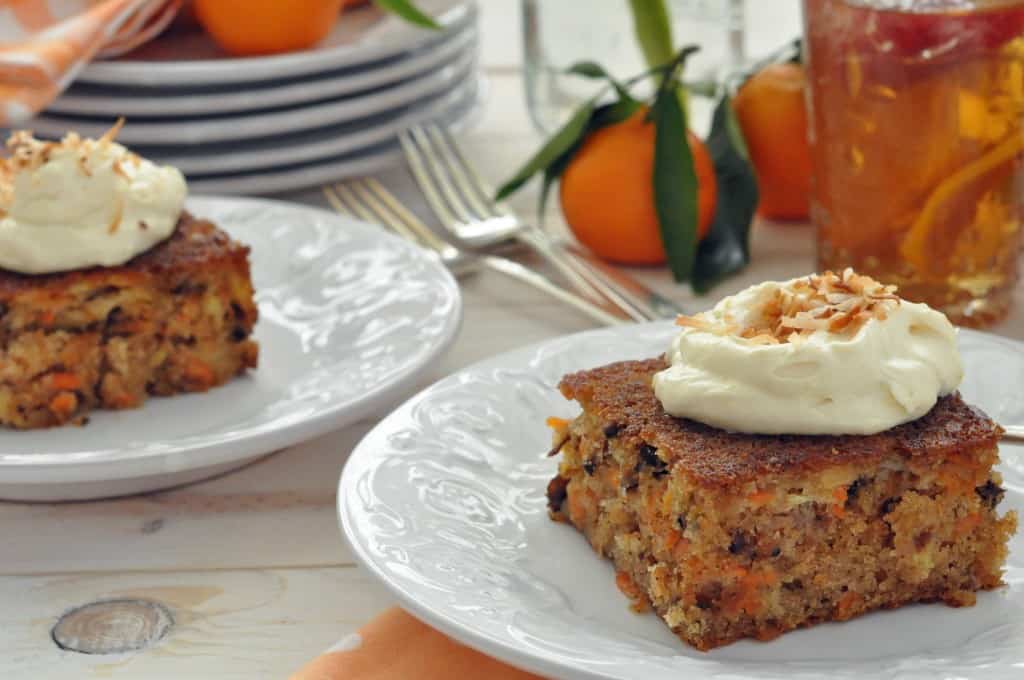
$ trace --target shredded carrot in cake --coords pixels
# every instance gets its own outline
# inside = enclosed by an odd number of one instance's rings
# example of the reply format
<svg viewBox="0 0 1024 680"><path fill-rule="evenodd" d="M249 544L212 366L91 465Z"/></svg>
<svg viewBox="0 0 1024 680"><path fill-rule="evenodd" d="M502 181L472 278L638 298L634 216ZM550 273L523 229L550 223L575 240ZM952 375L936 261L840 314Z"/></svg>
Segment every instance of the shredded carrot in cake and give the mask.
<svg viewBox="0 0 1024 680"><path fill-rule="evenodd" d="M548 427L555 430L562 430L568 427L569 421L565 419L551 416L547 418L545 422Z"/></svg>
<svg viewBox="0 0 1024 680"><path fill-rule="evenodd" d="M81 388L81 381L75 374L67 372L62 372L58 373L54 373L51 378L52 384L55 389L72 391Z"/></svg>

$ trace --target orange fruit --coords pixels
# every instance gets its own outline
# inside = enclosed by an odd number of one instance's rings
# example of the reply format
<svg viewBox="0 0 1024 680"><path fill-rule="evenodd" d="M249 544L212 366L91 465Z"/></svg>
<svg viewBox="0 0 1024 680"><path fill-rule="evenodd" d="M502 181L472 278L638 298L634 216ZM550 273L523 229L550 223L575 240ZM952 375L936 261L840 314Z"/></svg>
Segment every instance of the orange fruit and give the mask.
<svg viewBox="0 0 1024 680"><path fill-rule="evenodd" d="M655 132L654 124L645 120L647 110L641 110L625 121L602 128L588 136L567 167L560 180L560 200L565 219L579 241L601 258L626 264L660 264L666 261L654 200L653 175ZM688 133L688 141L694 161L698 185L698 239L706 234L714 217L717 187L712 161L704 144L693 133Z"/></svg>
<svg viewBox="0 0 1024 680"><path fill-rule="evenodd" d="M769 65L747 80L737 93L733 101L734 110L746 141L757 179L760 197L758 213L767 218L791 220L807 219L809 211L809 197L811 177L811 158L807 138L807 116L804 103L805 73L802 65L791 63Z"/></svg>
<svg viewBox="0 0 1024 680"><path fill-rule="evenodd" d="M232 55L245 56L279 53L304 49L315 45L328 34L336 21L344 0L194 0L194 11L199 22L220 47Z"/></svg>

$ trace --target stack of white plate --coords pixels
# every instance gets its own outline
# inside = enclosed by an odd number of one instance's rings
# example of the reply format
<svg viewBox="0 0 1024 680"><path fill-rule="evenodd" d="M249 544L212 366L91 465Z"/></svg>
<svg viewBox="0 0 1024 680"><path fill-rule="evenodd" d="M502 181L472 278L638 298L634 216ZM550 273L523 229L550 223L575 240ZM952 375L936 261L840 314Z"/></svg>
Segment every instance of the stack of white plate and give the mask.
<svg viewBox="0 0 1024 680"><path fill-rule="evenodd" d="M226 58L201 31L168 34L123 58L92 63L84 69L63 96L28 126L42 137L58 137L72 129L87 137L100 135L122 116L128 120L117 139L153 161L175 165L188 175L191 190L203 193L269 193L299 188L380 169L401 159L396 134L410 124L433 120L457 129L472 120L484 92L478 72L477 9L471 0L420 0L419 5L444 27L443 31L424 30L370 6L345 11L329 37L312 50L266 57Z"/></svg>

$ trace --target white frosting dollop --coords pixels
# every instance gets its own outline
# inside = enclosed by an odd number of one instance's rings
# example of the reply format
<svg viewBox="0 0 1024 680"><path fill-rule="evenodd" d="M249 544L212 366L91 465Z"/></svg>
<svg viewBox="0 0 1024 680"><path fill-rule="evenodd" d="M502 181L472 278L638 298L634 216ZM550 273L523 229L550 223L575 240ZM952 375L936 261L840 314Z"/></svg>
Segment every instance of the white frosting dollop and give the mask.
<svg viewBox="0 0 1024 680"><path fill-rule="evenodd" d="M698 316L674 338L667 356L671 366L653 377L654 391L668 413L731 431L767 434L874 434L925 415L941 396L955 391L963 376L955 329L944 315L927 306L895 298L892 290L847 270L839 281L852 277L872 285L879 299L829 292L829 299L860 314L843 330L808 327L784 330L781 341L765 335L750 337L766 324L765 309L778 308L778 300L806 303L808 284L814 277L759 284L723 300L710 311ZM816 311L806 311L791 323L799 327L816 315L834 320L842 311L821 311L831 303L818 299Z"/></svg>
<svg viewBox="0 0 1024 680"><path fill-rule="evenodd" d="M15 133L8 142L10 152L0 176L0 268L28 274L53 273L95 266L115 266L123 264L172 235L184 205L187 189L184 177L177 168L156 165L132 153L112 140L114 130L98 140L82 139L72 132L59 143L40 142L24 132Z"/></svg>

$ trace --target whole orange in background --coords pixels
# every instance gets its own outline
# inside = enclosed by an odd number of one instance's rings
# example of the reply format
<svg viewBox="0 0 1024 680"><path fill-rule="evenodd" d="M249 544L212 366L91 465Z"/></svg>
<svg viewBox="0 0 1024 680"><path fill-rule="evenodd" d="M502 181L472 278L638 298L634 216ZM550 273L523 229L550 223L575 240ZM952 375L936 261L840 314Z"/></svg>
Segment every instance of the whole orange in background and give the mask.
<svg viewBox="0 0 1024 680"><path fill-rule="evenodd" d="M764 217L786 220L802 220L808 217L811 174L811 160L807 137L807 116L804 103L805 75L803 67L793 62L767 66L747 80L737 93L733 101L733 106L746 141L757 179L760 197L758 213Z"/></svg>
<svg viewBox="0 0 1024 680"><path fill-rule="evenodd" d="M560 199L564 217L578 240L603 259L628 264L660 264L666 261L654 200L653 177L655 125L645 120L648 111L642 110L625 121L602 128L589 135L568 165L560 180ZM714 216L717 188L713 165L706 148L694 134L687 133L698 182L698 237L702 238L707 232Z"/></svg>
<svg viewBox="0 0 1024 680"><path fill-rule="evenodd" d="M221 48L233 55L244 56L279 53L309 48L325 38L336 22L344 0L194 0L194 10L198 21Z"/></svg>

